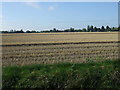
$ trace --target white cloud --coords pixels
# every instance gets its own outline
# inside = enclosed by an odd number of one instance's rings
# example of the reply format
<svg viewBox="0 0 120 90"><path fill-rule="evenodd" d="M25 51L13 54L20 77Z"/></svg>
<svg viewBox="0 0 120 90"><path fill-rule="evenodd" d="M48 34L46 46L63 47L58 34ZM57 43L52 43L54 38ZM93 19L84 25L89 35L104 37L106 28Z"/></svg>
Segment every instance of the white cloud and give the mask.
<svg viewBox="0 0 120 90"><path fill-rule="evenodd" d="M49 5L48 10L53 11L51 10L55 10L55 7L54 6L50 6Z"/></svg>
<svg viewBox="0 0 120 90"><path fill-rule="evenodd" d="M27 5L34 8L40 8L40 4L39 6L37 2L26 2Z"/></svg>

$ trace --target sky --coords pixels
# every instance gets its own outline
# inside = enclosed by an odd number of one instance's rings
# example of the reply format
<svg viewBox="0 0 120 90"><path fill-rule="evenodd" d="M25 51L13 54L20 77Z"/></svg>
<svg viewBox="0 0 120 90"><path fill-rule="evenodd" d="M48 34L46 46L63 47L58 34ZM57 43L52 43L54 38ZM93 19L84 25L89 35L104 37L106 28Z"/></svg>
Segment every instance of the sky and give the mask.
<svg viewBox="0 0 120 90"><path fill-rule="evenodd" d="M118 3L116 2L3 2L2 5L2 15L0 15L0 18L2 18L2 30L9 30L14 29L18 30L22 29L26 31L27 30L39 30L37 31L45 30L49 30L55 28L60 30L67 29L72 27L76 29L82 28L86 28L88 24L89 25L92 25L98 27L110 25L108 26L113 27L117 27L118 25Z"/></svg>
<svg viewBox="0 0 120 90"><path fill-rule="evenodd" d="M119 0L2 0L2 2L119 2Z"/></svg>

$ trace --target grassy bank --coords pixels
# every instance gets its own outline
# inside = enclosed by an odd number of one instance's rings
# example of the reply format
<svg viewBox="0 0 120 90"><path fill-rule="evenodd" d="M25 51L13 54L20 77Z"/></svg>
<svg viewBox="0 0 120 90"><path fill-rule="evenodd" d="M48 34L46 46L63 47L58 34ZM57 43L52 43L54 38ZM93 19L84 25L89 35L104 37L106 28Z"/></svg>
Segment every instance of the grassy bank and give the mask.
<svg viewBox="0 0 120 90"><path fill-rule="evenodd" d="M70 63L52 64L43 65L41 64L35 65L17 66L11 66L3 67L3 88L56 88L54 89L61 88L111 88L120 89L120 62L119 60L115 60L111 61L107 60L103 62L93 62L77 64L76 63L72 64Z"/></svg>

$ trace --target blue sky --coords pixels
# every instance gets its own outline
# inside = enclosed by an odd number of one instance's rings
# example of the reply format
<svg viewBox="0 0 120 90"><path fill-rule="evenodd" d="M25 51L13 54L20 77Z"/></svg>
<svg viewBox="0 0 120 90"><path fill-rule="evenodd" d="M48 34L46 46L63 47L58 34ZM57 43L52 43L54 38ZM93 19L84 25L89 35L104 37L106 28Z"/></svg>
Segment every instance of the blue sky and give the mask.
<svg viewBox="0 0 120 90"><path fill-rule="evenodd" d="M89 25L93 25L99 27L108 25L111 27L116 27L118 24L118 3L116 2L55 2L57 3L51 2L3 2L2 5L2 19L3 23L2 26L3 30L17 29L17 30L21 29L26 30L47 30L55 28L60 29L66 29L72 27L77 29L80 28L86 28L88 24Z"/></svg>

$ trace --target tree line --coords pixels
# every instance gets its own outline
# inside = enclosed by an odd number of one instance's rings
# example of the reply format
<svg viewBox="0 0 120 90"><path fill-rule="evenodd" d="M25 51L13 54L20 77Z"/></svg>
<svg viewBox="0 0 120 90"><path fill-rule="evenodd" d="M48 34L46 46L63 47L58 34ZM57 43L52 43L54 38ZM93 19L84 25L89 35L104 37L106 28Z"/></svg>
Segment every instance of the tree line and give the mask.
<svg viewBox="0 0 120 90"><path fill-rule="evenodd" d="M102 26L101 28L95 27L92 25L91 26L89 25L88 24L87 28L79 29L75 29L71 27L70 29L60 30L59 30L55 28L51 29L53 30L38 31L33 30L35 31L26 30L28 31L23 31L23 29L19 30L15 30L5 31L1 31L1 33L38 33L51 32L116 32L120 31L120 26L118 27L113 27L105 26L107 27Z"/></svg>

